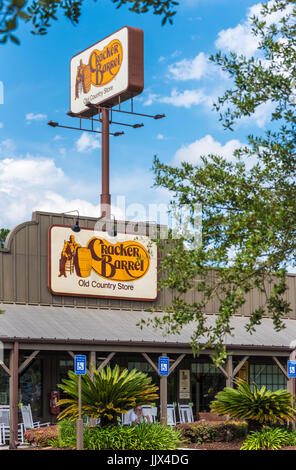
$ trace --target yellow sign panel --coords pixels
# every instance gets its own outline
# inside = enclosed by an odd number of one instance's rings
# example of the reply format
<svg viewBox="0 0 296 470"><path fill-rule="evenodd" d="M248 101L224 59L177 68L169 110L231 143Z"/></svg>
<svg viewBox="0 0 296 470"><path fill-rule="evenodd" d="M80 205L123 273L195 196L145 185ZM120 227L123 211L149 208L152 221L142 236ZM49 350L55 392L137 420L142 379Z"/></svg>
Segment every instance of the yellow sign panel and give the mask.
<svg viewBox="0 0 296 470"><path fill-rule="evenodd" d="M150 258L149 254L143 245L135 241L131 242L131 241L124 242L114 245L103 239L94 238L89 241L88 248L91 252L92 262L92 267L96 273L106 279L110 279L118 281L130 281L139 279L147 274L150 264Z"/></svg>
<svg viewBox="0 0 296 470"><path fill-rule="evenodd" d="M95 49L89 55L88 63L84 64L82 58L77 68L75 90L75 99L78 99L81 93L88 93L92 85L96 87L101 87L111 82L115 78L119 71L122 63L123 55L123 48L121 43L117 38L105 46L102 51Z"/></svg>
<svg viewBox="0 0 296 470"><path fill-rule="evenodd" d="M140 237L123 234L116 238L112 237L108 238L107 232L100 232L100 236L94 236L94 230L82 229L80 233L74 235L69 227L53 226L49 233L49 289L55 294L115 297L126 298L126 297L152 301L157 295L157 247L148 237Z"/></svg>

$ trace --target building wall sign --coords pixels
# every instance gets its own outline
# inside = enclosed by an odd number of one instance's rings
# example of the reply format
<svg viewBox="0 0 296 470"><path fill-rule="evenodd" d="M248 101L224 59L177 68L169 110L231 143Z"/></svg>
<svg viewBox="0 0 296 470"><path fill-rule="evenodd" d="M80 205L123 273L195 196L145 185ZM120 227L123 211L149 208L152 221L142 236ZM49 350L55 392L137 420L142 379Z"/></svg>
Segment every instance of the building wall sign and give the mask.
<svg viewBox="0 0 296 470"><path fill-rule="evenodd" d="M49 229L48 250L48 285L51 292L58 295L68 295L132 299L137 300L155 300L157 296L157 245L146 236L140 235L119 234L115 237L108 236L108 232L84 229L74 234L70 227L54 225Z"/></svg>
<svg viewBox="0 0 296 470"><path fill-rule="evenodd" d="M190 370L188 369L182 369L180 370L179 371L179 398L182 399L190 399Z"/></svg>
<svg viewBox="0 0 296 470"><path fill-rule="evenodd" d="M89 103L96 105L102 104L112 106L131 98L142 92L144 87L143 50L143 31L136 28L124 27L80 53L72 57L70 65L70 109L72 113L86 115L90 114L90 108L86 105Z"/></svg>

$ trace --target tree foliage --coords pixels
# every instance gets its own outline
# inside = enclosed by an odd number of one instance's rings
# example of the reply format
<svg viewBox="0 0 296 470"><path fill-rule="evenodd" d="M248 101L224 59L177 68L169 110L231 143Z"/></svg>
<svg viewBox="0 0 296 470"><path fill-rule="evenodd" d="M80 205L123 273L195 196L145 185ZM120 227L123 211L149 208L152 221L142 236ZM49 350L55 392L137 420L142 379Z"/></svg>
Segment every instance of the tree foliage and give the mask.
<svg viewBox="0 0 296 470"><path fill-rule="evenodd" d="M85 3L85 0L4 0L0 0L0 43L4 44L9 39L16 44L21 43L15 33L20 21L29 22L32 26L32 33L36 35L45 35L52 23L58 19L57 16L61 11L68 18L73 25L78 24L81 14L81 10ZM129 10L138 13L145 13L152 10L154 14L162 16L162 25L167 22L172 23L172 19L176 12L174 9L179 3L173 0L110 0L119 8L124 5L130 5Z"/></svg>
<svg viewBox="0 0 296 470"><path fill-rule="evenodd" d="M1 228L0 231L0 248L3 248L5 243L5 241L10 231L10 230L5 228Z"/></svg>
<svg viewBox="0 0 296 470"><path fill-rule="evenodd" d="M215 346L214 357L217 363L225 358L224 336L231 331L230 322L231 316L239 312L246 300L246 295L254 288L260 293L261 303L251 313L247 328L251 334L266 314L272 317L276 332L284 327L283 317L288 315L291 307L285 298L287 266L295 266L296 232L295 218L296 212L296 137L295 133L296 117L295 95L296 71L296 4L287 0L275 0L262 5L261 16L252 18L252 33L258 40L258 52L250 58L232 53L225 55L218 53L210 59L230 77L232 85L217 102L215 106L225 129L233 130L237 122L243 118L253 116L259 106L269 105L272 109L272 116L268 128L258 136L247 135L247 144L235 151L231 160L215 155L201 156L201 164L195 165L183 162L179 168L164 164L154 157L155 184L171 191L175 210L182 212L183 207L189 208L191 226L194 226L194 213L196 206L202 206L202 244L196 247L194 231L173 241L161 265L163 276L161 286L175 289L176 295L163 316L155 316L149 322L171 333L179 332L183 325L192 324L192 345L197 354L201 347ZM219 304L217 320L213 325L207 323L206 308L214 300ZM186 302L183 295L191 290L197 293L195 302ZM275 24L270 24L271 13L277 13L278 19Z"/></svg>

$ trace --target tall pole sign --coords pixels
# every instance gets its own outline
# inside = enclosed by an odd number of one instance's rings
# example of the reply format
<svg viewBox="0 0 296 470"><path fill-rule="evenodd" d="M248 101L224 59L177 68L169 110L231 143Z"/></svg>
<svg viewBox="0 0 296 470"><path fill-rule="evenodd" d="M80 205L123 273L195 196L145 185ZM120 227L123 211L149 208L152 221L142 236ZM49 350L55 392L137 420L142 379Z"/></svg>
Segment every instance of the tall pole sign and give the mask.
<svg viewBox="0 0 296 470"><path fill-rule="evenodd" d="M79 127L64 125L49 120L48 125L54 128L58 127L87 132L102 134L102 172L101 176L102 180L101 205L101 217L110 220L111 216L111 198L109 184L109 136L119 136L125 132L109 132L109 125L113 124L137 128L143 127L143 123L130 124L130 123L115 122L112 117L114 113L152 118L157 120L163 118L164 114L151 115L134 112L133 98L141 93L144 88L144 35L141 29L126 26L113 33L81 52L72 57L70 64L70 110L66 114L73 118L78 118L80 123ZM121 104L129 99L131 105L130 111L121 109ZM91 124L91 128L85 128L81 123L86 120ZM96 130L94 126L99 121L102 125L101 130Z"/></svg>
<svg viewBox="0 0 296 470"><path fill-rule="evenodd" d="M132 28L126 26L72 57L70 64L70 111L75 114L87 116L98 114L98 106L102 106L110 108L134 97L142 92L144 87L144 64L143 41L143 30L136 28ZM89 105L95 106L97 108L90 107Z"/></svg>
<svg viewBox="0 0 296 470"><path fill-rule="evenodd" d="M126 26L78 54L72 57L70 67L70 112L74 115L85 117L90 117L99 113L102 124L102 144L101 148L102 162L102 189L100 201L101 205L101 216L109 220L111 216L111 198L109 184L109 161L110 157L109 146L109 108L131 99L142 92L144 87L144 64L143 41L143 30Z"/></svg>

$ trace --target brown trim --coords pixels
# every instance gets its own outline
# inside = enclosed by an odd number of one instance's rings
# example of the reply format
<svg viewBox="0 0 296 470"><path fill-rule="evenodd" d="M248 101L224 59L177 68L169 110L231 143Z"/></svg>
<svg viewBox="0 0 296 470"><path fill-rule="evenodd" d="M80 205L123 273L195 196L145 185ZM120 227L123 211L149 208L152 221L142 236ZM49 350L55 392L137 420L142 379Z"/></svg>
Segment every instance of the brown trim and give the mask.
<svg viewBox="0 0 296 470"><path fill-rule="evenodd" d="M156 265L157 273L157 283L156 296L153 298L144 298L126 297L116 296L100 295L82 294L68 293L56 292L52 289L51 284L51 232L52 228L56 227L60 227L67 228L71 229L71 226L59 224L54 224L49 227L48 232L48 251L47 274L47 286L49 290L52 295L73 297L92 298L101 298L122 300L133 301L152 302L156 301L159 293L158 287L159 275L159 249L157 246L157 255L156 253L157 261L157 267ZM94 231L94 228L80 227L81 231L82 230ZM118 233L134 235L132 232L119 232ZM101 232L107 232L107 230L102 229ZM125 282L130 282L129 280ZM148 225L149 228L149 222Z"/></svg>
<svg viewBox="0 0 296 470"><path fill-rule="evenodd" d="M137 341L127 340L123 341L117 340L106 340L74 339L66 338L68 339L50 338L37 338L7 337L0 337L0 341L9 343L17 341L20 343L53 344L77 345L102 346L110 345L110 347L114 345L121 346L130 346L132 351L132 347L142 346L153 347L160 347L162 350L168 348L185 348L192 351L189 343L185 343L150 341ZM270 346L260 345L256 346L252 345L233 345L225 345L228 351L236 350L243 351L280 351L289 353L295 349L287 346ZM211 349L206 349L200 353L210 354Z"/></svg>

